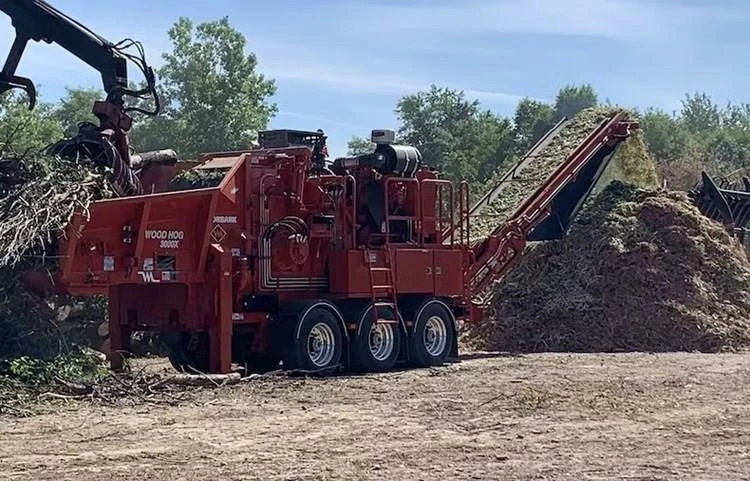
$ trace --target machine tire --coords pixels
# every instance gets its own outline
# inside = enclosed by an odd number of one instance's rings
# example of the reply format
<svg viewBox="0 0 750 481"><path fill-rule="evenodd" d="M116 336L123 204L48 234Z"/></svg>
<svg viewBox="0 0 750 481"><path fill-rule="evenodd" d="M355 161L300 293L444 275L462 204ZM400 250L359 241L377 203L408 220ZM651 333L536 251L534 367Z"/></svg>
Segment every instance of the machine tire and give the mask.
<svg viewBox="0 0 750 481"><path fill-rule="evenodd" d="M443 364L449 355L453 346L455 334L454 325L454 317L442 302L434 300L426 302L417 312L417 316L414 320L414 324L410 339L411 362L414 366L421 367L437 366Z"/></svg>
<svg viewBox="0 0 750 481"><path fill-rule="evenodd" d="M197 342L193 347L190 342L192 333L184 332L166 334L163 338L168 348L168 357L173 368L179 372L195 375L196 371L207 374L210 362L209 341L207 333L197 333Z"/></svg>
<svg viewBox="0 0 750 481"><path fill-rule="evenodd" d="M363 313L359 323L357 333L352 342L352 367L356 370L366 372L382 372L390 370L395 366L400 353L402 330L400 323L392 324L381 324L379 328L381 337L380 352L373 352L373 348L377 350L379 345L371 343L376 320L374 308L370 305ZM390 341L386 338L390 337Z"/></svg>
<svg viewBox="0 0 750 481"><path fill-rule="evenodd" d="M312 374L323 375L330 374L340 366L344 351L344 334L339 320L333 312L325 307L317 306L304 312L297 322L292 333L292 341L284 362L284 370L297 370Z"/></svg>

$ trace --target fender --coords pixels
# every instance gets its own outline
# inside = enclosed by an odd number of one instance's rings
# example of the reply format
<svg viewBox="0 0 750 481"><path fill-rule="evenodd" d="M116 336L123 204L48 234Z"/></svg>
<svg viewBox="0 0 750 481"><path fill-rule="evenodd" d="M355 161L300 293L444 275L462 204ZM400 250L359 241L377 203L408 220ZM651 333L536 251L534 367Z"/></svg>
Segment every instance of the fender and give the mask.
<svg viewBox="0 0 750 481"><path fill-rule="evenodd" d="M392 310L396 313L397 320L402 331L404 335L408 335L409 331L406 326L406 324L400 312L396 307L397 306L392 306ZM374 307L372 303L369 303L365 309L361 313L358 317L358 321L363 319ZM361 333L362 323L358 322L356 336L359 337Z"/></svg>
<svg viewBox="0 0 750 481"><path fill-rule="evenodd" d="M316 300L302 301L287 303L279 309L279 313L283 315L293 315L296 317L294 331L294 338L299 340L300 329L299 320L302 319L314 309L318 307L324 308L333 314L339 322L344 338L348 340L348 334L343 316L335 304L327 300L321 299Z"/></svg>

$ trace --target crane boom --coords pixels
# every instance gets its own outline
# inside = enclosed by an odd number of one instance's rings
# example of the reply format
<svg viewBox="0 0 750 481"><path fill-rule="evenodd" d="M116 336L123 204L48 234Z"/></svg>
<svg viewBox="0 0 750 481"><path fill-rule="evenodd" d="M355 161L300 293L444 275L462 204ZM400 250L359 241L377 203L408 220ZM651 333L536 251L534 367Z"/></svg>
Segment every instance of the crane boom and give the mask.
<svg viewBox="0 0 750 481"><path fill-rule="evenodd" d="M149 112L138 109L132 109L154 116L159 110L153 70L146 63L139 45L135 42L125 42L126 46L138 45L141 54L141 58L125 53L123 43L114 44L58 10L43 0L1 0L0 10L10 17L16 32L16 36L0 76L0 93L15 88L24 89L29 96L31 109L36 105L36 91L33 83L30 79L14 75L29 41L56 43L100 73L104 90L108 95L107 101L121 105L123 95L140 96L147 94L153 95L157 105L155 111ZM140 91L128 90L127 60L133 60L144 74L147 84L146 88Z"/></svg>
<svg viewBox="0 0 750 481"><path fill-rule="evenodd" d="M114 187L122 195L142 193L142 186L132 169L129 142L127 135L132 126L133 118L127 113L133 111L155 116L160 110L153 69L147 65L142 47L138 42L127 40L114 44L53 7L43 0L0 0L0 10L10 17L17 34L0 75L0 94L16 87L25 90L29 97L29 108L33 109L36 102L36 92L34 84L30 79L15 75L18 65L29 41L56 43L99 72L107 95L106 100L95 102L92 111L98 118L100 125L82 124L76 139L59 141L49 148L49 153L73 159L83 156L112 170ZM129 89L127 61L135 63L145 77L146 86L139 90ZM153 97L155 108L151 111L136 107L127 107L123 100L124 96L139 98ZM134 46L138 51L138 56L125 51ZM95 145L96 152L92 151L91 145Z"/></svg>
<svg viewBox="0 0 750 481"><path fill-rule="evenodd" d="M0 9L10 17L16 30L16 37L3 69L3 78L13 77L21 57L29 40L56 43L101 73L104 90L108 93L117 87L127 88L128 82L126 59L116 51L112 43L79 24L42 0L4 0L0 5ZM2 86L1 90L8 90L11 86Z"/></svg>

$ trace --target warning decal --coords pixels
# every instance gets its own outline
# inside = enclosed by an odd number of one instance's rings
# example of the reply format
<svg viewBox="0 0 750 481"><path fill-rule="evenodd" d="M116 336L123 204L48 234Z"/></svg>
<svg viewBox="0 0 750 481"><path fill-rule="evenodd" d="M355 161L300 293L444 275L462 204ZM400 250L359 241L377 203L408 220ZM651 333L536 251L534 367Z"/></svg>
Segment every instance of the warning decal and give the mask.
<svg viewBox="0 0 750 481"><path fill-rule="evenodd" d="M221 227L221 225L216 225L210 233L211 237L212 238L214 242L218 243L222 241L226 236L227 234L224 228Z"/></svg>

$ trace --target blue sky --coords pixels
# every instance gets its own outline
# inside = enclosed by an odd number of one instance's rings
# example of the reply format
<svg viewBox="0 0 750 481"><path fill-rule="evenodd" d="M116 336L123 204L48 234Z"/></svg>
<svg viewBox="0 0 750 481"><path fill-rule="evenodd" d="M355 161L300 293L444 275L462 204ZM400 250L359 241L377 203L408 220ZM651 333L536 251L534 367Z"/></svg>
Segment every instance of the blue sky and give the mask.
<svg viewBox="0 0 750 481"><path fill-rule="evenodd" d="M718 101L748 102L750 65L745 61L750 45L750 3L742 1L672 0L468 0L460 1L394 0L309 1L295 0L258 1L220 0L129 0L125 2L81 0L50 0L53 5L114 42L128 36L143 42L150 64L159 66L161 53L171 48L166 32L178 17L187 16L198 22L228 16L233 25L247 36L249 49L258 56L259 70L276 81L278 90L273 99L280 111L270 127L326 130L332 155L342 155L352 135L367 136L371 128L396 128L394 109L399 98L434 84L464 90L469 97L479 99L483 106L503 115L511 115L519 99L525 96L551 101L560 87L568 83L591 83L602 98L621 105L678 109L685 92L706 91ZM58 46L32 43L17 72L39 83L42 100L53 101L63 94L65 86L100 86L98 75ZM4 56L14 36L9 19L0 16L0 42Z"/></svg>

